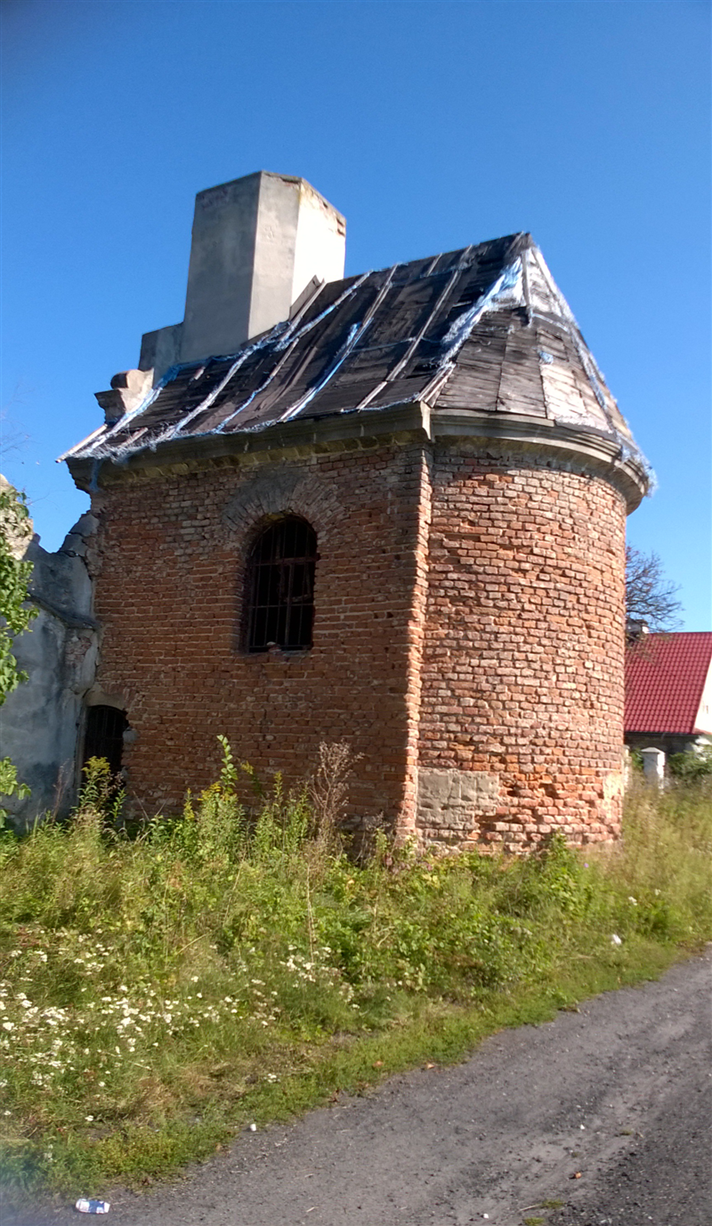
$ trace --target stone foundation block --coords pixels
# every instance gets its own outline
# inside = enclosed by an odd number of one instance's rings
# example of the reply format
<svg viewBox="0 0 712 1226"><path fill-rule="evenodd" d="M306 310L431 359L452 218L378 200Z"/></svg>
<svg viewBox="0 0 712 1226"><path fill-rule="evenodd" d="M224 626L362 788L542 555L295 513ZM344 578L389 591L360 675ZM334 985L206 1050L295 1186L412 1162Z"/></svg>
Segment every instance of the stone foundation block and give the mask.
<svg viewBox="0 0 712 1226"><path fill-rule="evenodd" d="M499 790L499 776L490 773L466 771L453 768L445 769L420 767L418 777L417 824L427 838L450 840L454 837L460 839L476 832L481 818L492 814L496 809Z"/></svg>

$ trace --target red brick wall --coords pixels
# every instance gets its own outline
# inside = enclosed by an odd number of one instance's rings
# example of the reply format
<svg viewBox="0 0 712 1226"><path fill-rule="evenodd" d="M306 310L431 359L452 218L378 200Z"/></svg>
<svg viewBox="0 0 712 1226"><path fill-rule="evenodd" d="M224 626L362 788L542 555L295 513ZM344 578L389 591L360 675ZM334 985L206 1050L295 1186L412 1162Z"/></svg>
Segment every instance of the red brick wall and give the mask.
<svg viewBox="0 0 712 1226"><path fill-rule="evenodd" d="M218 732L228 736L237 759L249 761L263 778L280 769L292 784L313 768L319 743L346 740L362 759L353 775L352 817L383 815L405 832L416 830L417 784L443 789L451 777L464 798L451 829L445 805L437 818L440 836L458 842L471 837L522 847L558 827L573 839L609 837L619 829L623 702L624 498L602 479L553 469L536 452L511 454L494 442L485 457L459 439L430 450L419 443L339 444L276 461L266 452L142 475L110 470L94 503L102 522L97 555L96 613L104 628L99 683L106 693L121 696L138 737L125 754L132 793L147 812L176 810L187 786L198 790L216 777L219 767ZM318 536L313 650L305 653L245 655L240 642L244 563L257 533L273 515L290 511L308 518ZM433 838L432 813L419 832Z"/></svg>
<svg viewBox="0 0 712 1226"><path fill-rule="evenodd" d="M96 614L104 627L99 683L106 693L121 695L137 737L125 754L132 793L148 813L176 810L187 788L200 789L216 777L219 767L218 733L227 734L237 759L249 761L263 778L279 768L291 784L312 769L320 741L347 741L363 758L353 777L353 814L402 819L406 801L411 819L415 755L409 627L416 571L422 474L421 447L413 444L331 450L282 464L252 456L196 471L110 478L94 502L102 523L96 562ZM314 647L304 654L245 655L239 641L245 559L259 527L272 515L286 510L305 516L317 531L319 558L316 569Z"/></svg>
<svg viewBox="0 0 712 1226"><path fill-rule="evenodd" d="M470 453L459 442L438 447L434 461L429 562L429 586L422 674L419 750L421 766L498 775L499 792L496 805L481 814L478 837L514 846L536 841L556 827L575 840L610 837L618 831L620 816L620 772L623 737L623 640L625 501L603 480L547 467L544 458L504 453L486 458Z"/></svg>

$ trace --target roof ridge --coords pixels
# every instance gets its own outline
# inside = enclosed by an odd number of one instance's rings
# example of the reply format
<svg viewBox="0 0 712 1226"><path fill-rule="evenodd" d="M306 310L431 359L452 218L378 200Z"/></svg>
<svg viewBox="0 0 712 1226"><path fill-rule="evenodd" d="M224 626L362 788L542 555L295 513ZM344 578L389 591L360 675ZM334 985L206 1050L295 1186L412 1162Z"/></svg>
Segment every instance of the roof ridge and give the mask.
<svg viewBox="0 0 712 1226"><path fill-rule="evenodd" d="M387 273L398 268L407 268L412 265L438 262L446 257L462 256L465 252L474 255L480 250L495 244L510 242L512 246L506 256L514 258L525 250L536 248L537 244L529 231L518 231L510 234L487 239L480 242L426 256L418 257L377 268L370 269L363 275L368 276ZM457 270L452 262L442 268L438 267L426 272L421 273L418 279L435 276L443 276ZM345 281L352 279L353 275L340 279ZM470 266L466 263L461 270Z"/></svg>

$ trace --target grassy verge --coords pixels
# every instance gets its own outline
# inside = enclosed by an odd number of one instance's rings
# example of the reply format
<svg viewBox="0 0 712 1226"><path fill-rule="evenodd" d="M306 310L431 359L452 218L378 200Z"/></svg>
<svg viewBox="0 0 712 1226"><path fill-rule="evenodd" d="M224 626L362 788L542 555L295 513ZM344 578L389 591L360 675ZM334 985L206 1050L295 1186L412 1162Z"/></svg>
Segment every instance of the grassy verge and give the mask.
<svg viewBox="0 0 712 1226"><path fill-rule="evenodd" d="M624 839L616 848L571 850L554 840L542 855L523 860L394 852L381 837L367 863L358 866L340 851L331 832L343 783L332 755L310 796L283 796L278 785L250 824L236 799L236 772L227 751L221 779L175 821L157 820L133 839L107 828L105 779L95 769L78 812L68 825L45 824L23 841L4 840L0 854L0 1048L3 1054L0 1118L4 1188L14 1198L45 1191L99 1195L113 1182L145 1183L220 1147L242 1126L290 1117L347 1089L360 1091L401 1068L459 1059L485 1035L504 1026L544 1020L589 994L659 975L679 954L712 938L709 866L712 847L712 797L707 785L679 786L659 797L643 789L629 796Z"/></svg>

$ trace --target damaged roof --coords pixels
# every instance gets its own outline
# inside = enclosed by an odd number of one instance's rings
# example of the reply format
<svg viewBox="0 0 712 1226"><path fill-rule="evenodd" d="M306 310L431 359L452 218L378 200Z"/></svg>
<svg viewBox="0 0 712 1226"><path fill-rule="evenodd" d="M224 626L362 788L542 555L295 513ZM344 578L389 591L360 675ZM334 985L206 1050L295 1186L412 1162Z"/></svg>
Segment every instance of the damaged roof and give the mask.
<svg viewBox="0 0 712 1226"><path fill-rule="evenodd" d="M545 419L604 435L619 443L623 458L643 459L570 310L530 235L522 233L324 285L291 317L229 355L213 356L170 368L141 401L116 421L105 425L60 458L118 459L183 438L256 432L287 421L369 413L419 400L435 411L453 409Z"/></svg>

